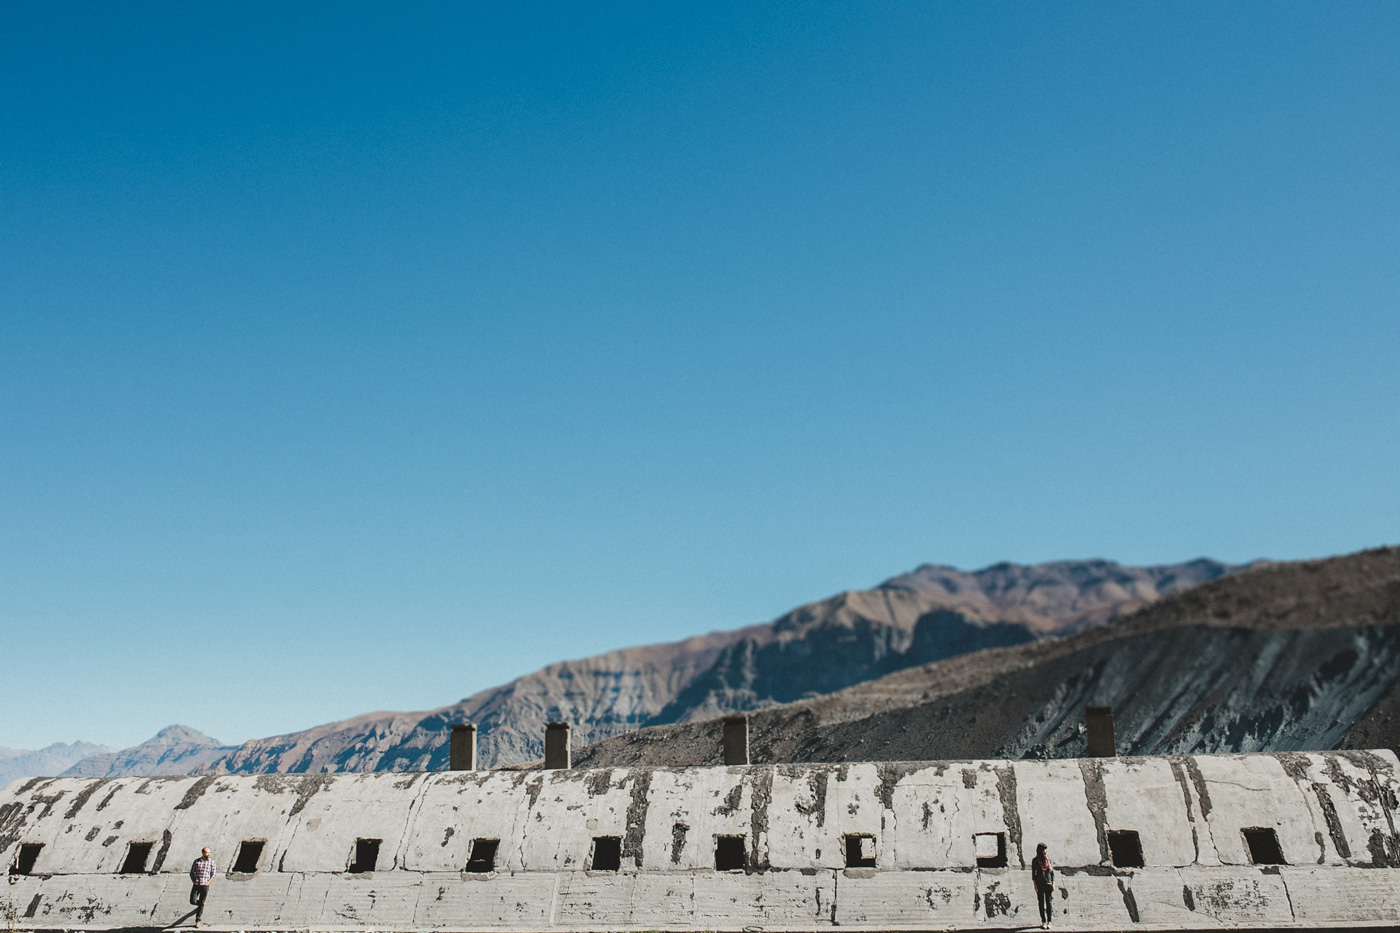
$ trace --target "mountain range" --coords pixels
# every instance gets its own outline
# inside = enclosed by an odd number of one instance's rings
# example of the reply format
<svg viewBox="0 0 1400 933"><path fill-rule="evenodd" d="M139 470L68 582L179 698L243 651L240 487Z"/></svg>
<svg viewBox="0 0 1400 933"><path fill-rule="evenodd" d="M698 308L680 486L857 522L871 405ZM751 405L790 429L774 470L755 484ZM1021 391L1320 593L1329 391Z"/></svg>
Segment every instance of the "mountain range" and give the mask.
<svg viewBox="0 0 1400 933"><path fill-rule="evenodd" d="M440 709L413 713L375 713L227 748L188 727L171 727L143 745L75 764L67 773L98 776L176 772L229 773L425 770L445 767L450 725L465 720L478 724L480 762L485 767L519 764L541 757L545 722L572 721L576 747L653 726L698 721L729 712L758 710L840 690L894 672L984 649L1016 645L1088 630L1164 598L1250 567L1202 559L1175 565L1131 567L1104 560L1063 561L1033 565L1001 563L973 572L929 563L868 590L850 591L798 607L769 623L558 663Z"/></svg>
<svg viewBox="0 0 1400 933"><path fill-rule="evenodd" d="M754 761L940 760L950 759L1079 757L1085 753L1084 708L1112 706L1119 754L1130 755L1400 747L1400 548L1384 548L1326 560L1260 566L1172 595L1118 621L1071 636L979 652L907 669L833 693L756 712L750 716L751 753ZM578 767L717 764L721 755L717 722L664 725L608 739L574 754Z"/></svg>
<svg viewBox="0 0 1400 933"><path fill-rule="evenodd" d="M38 750L25 750L0 747L0 787L22 777L37 775L55 775L92 755L109 753L115 750L105 746L79 741L71 743L55 743Z"/></svg>
<svg viewBox="0 0 1400 933"><path fill-rule="evenodd" d="M192 728L180 725L173 725L160 730L155 737L139 745L120 751L106 750L80 760L63 772L61 776L100 777L112 777L132 775L181 775L232 752L234 747L227 746Z"/></svg>

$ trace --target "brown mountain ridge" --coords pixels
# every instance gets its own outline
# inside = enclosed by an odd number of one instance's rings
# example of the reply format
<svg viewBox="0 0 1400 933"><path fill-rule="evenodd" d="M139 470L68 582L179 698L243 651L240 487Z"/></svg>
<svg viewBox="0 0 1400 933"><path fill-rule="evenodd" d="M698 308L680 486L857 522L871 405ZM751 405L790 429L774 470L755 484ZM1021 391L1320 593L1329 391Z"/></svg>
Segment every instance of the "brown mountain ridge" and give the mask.
<svg viewBox="0 0 1400 933"><path fill-rule="evenodd" d="M556 664L437 710L414 713L373 713L295 733L249 742L197 769L209 773L319 772L369 770L429 770L445 767L450 724L470 720L479 726L480 763L488 767L525 762L540 757L545 722L566 719L574 724L575 745L587 744L654 725L693 721L732 711L755 710L837 690L908 667L991 647L1013 645L1096 626L1174 593L1243 568L1203 559L1164 567L1126 567L1107 560L1063 561L1029 566L1004 563L973 572L929 564L868 590L847 592L799 607L770 623L668 643L632 648Z"/></svg>
<svg viewBox="0 0 1400 933"><path fill-rule="evenodd" d="M751 745L754 761L816 761L1074 757L1084 755L1083 709L1088 705L1113 706L1120 755L1400 747L1400 548L1391 547L1325 560L1264 565L1172 595L1113 623L1074 635L974 653L903 670L835 693L759 711L751 715ZM575 753L581 767L719 764L718 723L698 722L651 728L612 738Z"/></svg>

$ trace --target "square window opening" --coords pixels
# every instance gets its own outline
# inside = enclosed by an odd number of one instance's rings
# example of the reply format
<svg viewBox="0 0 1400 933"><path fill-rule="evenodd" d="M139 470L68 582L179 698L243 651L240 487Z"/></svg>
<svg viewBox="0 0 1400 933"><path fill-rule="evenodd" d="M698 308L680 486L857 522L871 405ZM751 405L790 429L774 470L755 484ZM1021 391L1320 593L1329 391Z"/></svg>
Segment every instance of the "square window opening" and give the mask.
<svg viewBox="0 0 1400 933"><path fill-rule="evenodd" d="M479 838L473 841L469 858L465 870L470 873L488 873L494 871L496 855L499 845L499 840Z"/></svg>
<svg viewBox="0 0 1400 933"><path fill-rule="evenodd" d="M9 873L13 875L28 875L32 874L39 854L44 844L21 844L18 853Z"/></svg>
<svg viewBox="0 0 1400 933"><path fill-rule="evenodd" d="M348 873L367 873L375 871L382 839L362 838L356 840L353 859L348 869Z"/></svg>
<svg viewBox="0 0 1400 933"><path fill-rule="evenodd" d="M1144 868L1144 862L1139 833L1135 831L1108 831L1107 838L1113 867L1124 868Z"/></svg>
<svg viewBox="0 0 1400 933"><path fill-rule="evenodd" d="M145 872L147 862L154 843L148 842L132 842L129 847L124 861L120 870L121 874L136 874Z"/></svg>
<svg viewBox="0 0 1400 933"><path fill-rule="evenodd" d="M1243 828L1241 831L1244 837L1252 863L1258 865L1280 865L1287 864L1281 849L1275 829L1270 827L1257 827L1255 828Z"/></svg>
<svg viewBox="0 0 1400 933"><path fill-rule="evenodd" d="M593 841L593 851L590 866L592 871L619 871L621 866L621 837L610 837L595 837Z"/></svg>
<svg viewBox="0 0 1400 933"><path fill-rule="evenodd" d="M233 866L231 870L235 873L248 874L256 873L261 856L265 846L265 840L246 840L241 843Z"/></svg>
<svg viewBox="0 0 1400 933"><path fill-rule="evenodd" d="M979 833L974 835L974 844L977 868L1006 868L1008 863L1007 856L1006 834L1002 831L993 833Z"/></svg>
<svg viewBox="0 0 1400 933"><path fill-rule="evenodd" d="M847 868L876 868L875 847L875 840L873 836L866 834L846 834L845 839L845 863Z"/></svg>
<svg viewBox="0 0 1400 933"><path fill-rule="evenodd" d="M744 869L746 860L745 837L740 835L737 836L715 836L715 870L720 871L738 871Z"/></svg>

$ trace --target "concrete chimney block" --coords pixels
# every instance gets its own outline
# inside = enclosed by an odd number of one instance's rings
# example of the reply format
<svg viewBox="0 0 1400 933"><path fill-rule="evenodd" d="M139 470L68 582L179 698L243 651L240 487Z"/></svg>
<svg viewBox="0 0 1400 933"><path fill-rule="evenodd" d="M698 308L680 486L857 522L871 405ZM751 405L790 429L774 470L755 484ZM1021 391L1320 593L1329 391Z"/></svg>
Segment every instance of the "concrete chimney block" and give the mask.
<svg viewBox="0 0 1400 933"><path fill-rule="evenodd" d="M549 769L562 769L566 770L571 768L571 748L570 739L571 725L567 722L549 722L546 727L545 740L545 761L544 768Z"/></svg>
<svg viewBox="0 0 1400 933"><path fill-rule="evenodd" d="M476 726L471 723L454 723L451 729L449 755L449 771L471 771L476 769Z"/></svg>
<svg viewBox="0 0 1400 933"><path fill-rule="evenodd" d="M1114 721L1112 707L1104 706L1090 706L1085 709L1087 732L1087 757L1116 757L1116 748Z"/></svg>
<svg viewBox="0 0 1400 933"><path fill-rule="evenodd" d="M748 717L742 714L724 717L722 738L723 746L723 764L728 765L750 765Z"/></svg>

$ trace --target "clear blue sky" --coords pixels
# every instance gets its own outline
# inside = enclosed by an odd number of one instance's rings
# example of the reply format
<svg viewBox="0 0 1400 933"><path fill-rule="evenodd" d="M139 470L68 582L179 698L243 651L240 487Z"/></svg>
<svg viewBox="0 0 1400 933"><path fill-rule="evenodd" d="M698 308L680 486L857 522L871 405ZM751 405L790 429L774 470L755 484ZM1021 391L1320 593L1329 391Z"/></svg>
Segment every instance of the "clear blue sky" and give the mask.
<svg viewBox="0 0 1400 933"><path fill-rule="evenodd" d="M180 721L232 742L380 709L430 709L558 659L766 620L795 605L934 561L961 565L1101 556L1132 563L1324 556L1400 540L1400 3L1258 3L348 4L44 3L0 4L0 625L5 663L0 746L31 747L79 738L126 746Z"/></svg>

